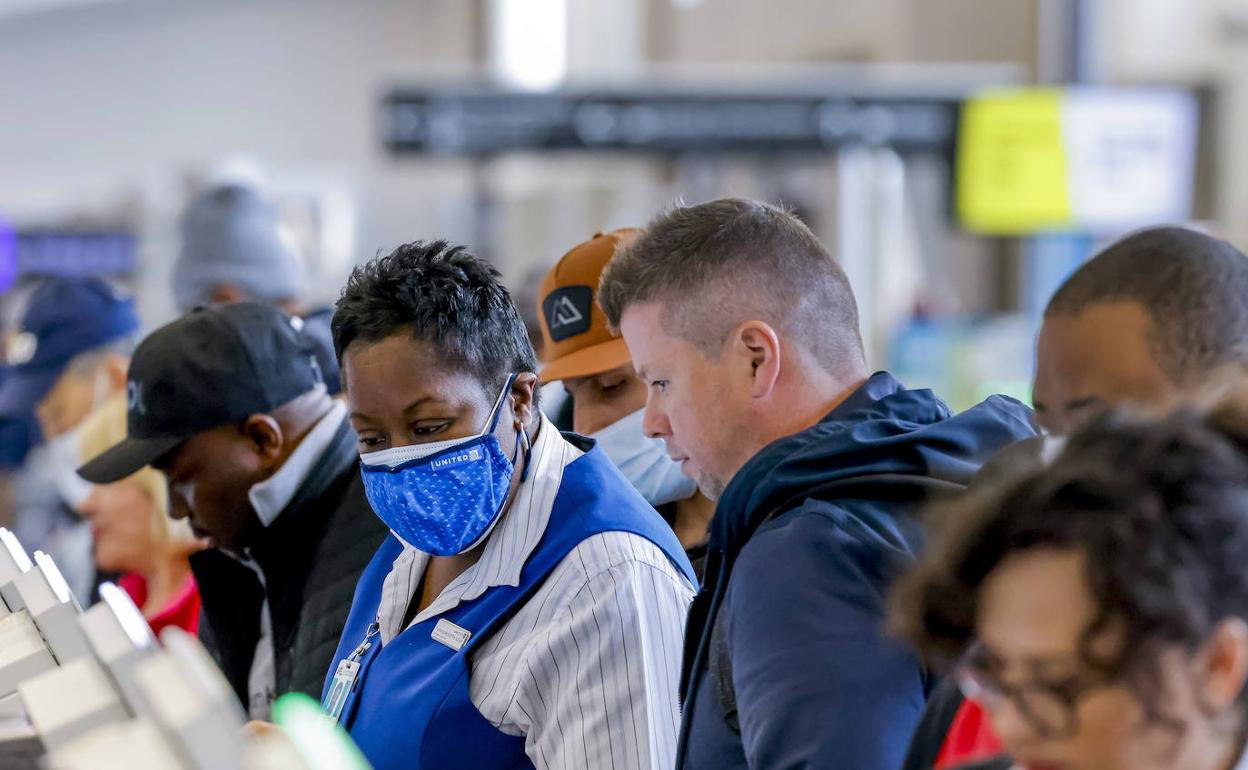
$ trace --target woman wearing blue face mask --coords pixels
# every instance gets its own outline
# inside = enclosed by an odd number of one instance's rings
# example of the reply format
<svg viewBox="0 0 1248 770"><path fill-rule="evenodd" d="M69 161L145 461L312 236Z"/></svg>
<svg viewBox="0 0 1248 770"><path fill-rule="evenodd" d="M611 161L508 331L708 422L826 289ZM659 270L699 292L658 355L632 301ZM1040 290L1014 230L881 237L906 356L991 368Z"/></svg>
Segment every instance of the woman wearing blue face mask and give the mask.
<svg viewBox="0 0 1248 770"><path fill-rule="evenodd" d="M684 615L692 593L693 573L676 538L593 442L559 435L536 408L536 362L522 322L493 268L459 248L440 242L410 244L355 270L335 310L333 333L352 423L358 434L365 491L372 509L393 532L363 574L324 692L323 708L350 732L375 768L671 767L678 722L676 691Z"/></svg>
<svg viewBox="0 0 1248 770"><path fill-rule="evenodd" d="M639 231L626 229L598 235L568 252L546 276L539 291L538 314L543 336L543 382L562 382L572 400L574 430L596 440L614 464L674 530L700 578L705 561L708 526L716 508L714 502L700 493L694 480L684 475L662 440L647 436L643 423L647 395L645 384L635 373L624 340L612 334L594 298L601 275L617 249L628 244Z"/></svg>

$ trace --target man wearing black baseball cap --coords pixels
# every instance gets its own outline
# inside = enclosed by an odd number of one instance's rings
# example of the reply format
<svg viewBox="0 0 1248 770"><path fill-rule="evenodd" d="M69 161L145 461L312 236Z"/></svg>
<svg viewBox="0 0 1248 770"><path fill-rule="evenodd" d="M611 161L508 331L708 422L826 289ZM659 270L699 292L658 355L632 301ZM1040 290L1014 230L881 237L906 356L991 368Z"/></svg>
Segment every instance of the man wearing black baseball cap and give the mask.
<svg viewBox="0 0 1248 770"><path fill-rule="evenodd" d="M331 308L309 308L300 301L306 284L303 265L282 237L279 213L275 205L252 186L236 180L209 186L191 201L180 222L181 246L172 270L172 289L179 308L183 313L202 305L223 302L256 301L274 305L306 322L304 331L316 342L315 352L331 396L340 394L340 376L329 328Z"/></svg>
<svg viewBox="0 0 1248 770"><path fill-rule="evenodd" d="M200 308L151 334L136 350L128 371L128 438L81 469L79 474L94 483L110 483L150 464L168 476L171 516L189 519L193 530L216 546L191 558L203 602L202 636L253 718L266 719L274 696L291 690L318 695L350 606L357 578L387 532L370 510L361 485L352 432L343 407L328 397L313 346L298 320L267 304L247 302Z"/></svg>

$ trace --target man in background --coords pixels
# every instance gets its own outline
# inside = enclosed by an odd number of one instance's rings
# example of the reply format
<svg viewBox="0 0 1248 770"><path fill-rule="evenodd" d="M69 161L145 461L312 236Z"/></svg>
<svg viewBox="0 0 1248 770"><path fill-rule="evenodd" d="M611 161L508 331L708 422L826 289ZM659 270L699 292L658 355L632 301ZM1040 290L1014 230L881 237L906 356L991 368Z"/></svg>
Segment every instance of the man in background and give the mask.
<svg viewBox="0 0 1248 770"><path fill-rule="evenodd" d="M331 312L329 308L308 309L301 301L305 291L304 265L283 239L277 208L254 189L238 182L210 187L192 200L181 220L181 247L172 272L173 290L180 312L185 313L199 306L224 302L253 301L273 305L304 322L304 331L316 344L317 358L331 396L341 391L337 359L334 354L329 327Z"/></svg>
<svg viewBox="0 0 1248 770"><path fill-rule="evenodd" d="M1037 422L1047 433L1063 435L1103 409L1126 403L1166 409L1200 395L1217 383L1234 384L1248 364L1248 258L1228 243L1194 231L1174 226L1138 231L1105 249L1068 279L1049 302L1037 345L1037 363L1034 395Z"/></svg>
<svg viewBox="0 0 1248 770"><path fill-rule="evenodd" d="M662 440L646 436L642 426L647 388L635 372L624 339L612 334L596 298L601 273L618 249L636 238L640 230L624 229L597 235L569 251L542 280L536 303L545 365L539 376L543 383L562 382L571 397L573 430L597 440L603 451L674 530L700 579L705 562L707 529L716 505L698 491L696 482L681 472L680 465L669 457Z"/></svg>
<svg viewBox="0 0 1248 770"><path fill-rule="evenodd" d="M6 362L0 386L0 423L34 429L42 439L24 459L12 482L13 530L28 548L43 550L55 558L76 596L85 604L91 603L96 576L91 550L89 527L73 512L89 492L89 486L74 474L79 463L77 429L88 414L124 389L127 362L141 331L132 301L100 278L46 278L31 291L20 324L6 344Z"/></svg>
<svg viewBox="0 0 1248 770"><path fill-rule="evenodd" d="M1248 365L1248 258L1228 243L1178 226L1140 230L1107 247L1076 271L1057 291L1047 306L1038 339L1033 394L1036 422L1048 436L1011 447L984 468L984 476L1002 476L1042 461L1045 443L1066 435L1103 410L1117 406L1135 406L1164 412L1183 402L1208 400L1220 389L1241 382ZM941 770L995 755L1002 748L978 706L965 700L950 680L935 691L912 744L904 770Z"/></svg>
<svg viewBox="0 0 1248 770"><path fill-rule="evenodd" d="M190 557L202 600L201 635L252 718L265 721L276 696L293 691L318 696L350 607L357 579L387 532L365 500L351 428L343 405L328 397L311 342L292 319L271 305L243 302L202 307L151 334L136 351L128 372L128 438L81 469L81 476L94 483L112 483L150 465L168 477L171 516L189 520L193 532L214 546Z"/></svg>

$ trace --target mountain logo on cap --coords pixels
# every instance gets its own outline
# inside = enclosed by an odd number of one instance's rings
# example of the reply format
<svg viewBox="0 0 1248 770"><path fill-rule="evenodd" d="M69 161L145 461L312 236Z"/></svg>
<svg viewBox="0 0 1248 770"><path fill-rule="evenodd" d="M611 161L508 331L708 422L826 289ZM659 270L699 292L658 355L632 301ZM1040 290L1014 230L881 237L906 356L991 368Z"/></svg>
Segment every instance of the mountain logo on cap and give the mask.
<svg viewBox="0 0 1248 770"><path fill-rule="evenodd" d="M551 292L543 301L543 309L552 340L556 342L588 331L591 324L591 313L593 298L593 289L589 285L566 286Z"/></svg>
<svg viewBox="0 0 1248 770"><path fill-rule="evenodd" d="M574 323L578 322L583 320L584 316L567 297L563 297L556 305L552 322L552 328Z"/></svg>

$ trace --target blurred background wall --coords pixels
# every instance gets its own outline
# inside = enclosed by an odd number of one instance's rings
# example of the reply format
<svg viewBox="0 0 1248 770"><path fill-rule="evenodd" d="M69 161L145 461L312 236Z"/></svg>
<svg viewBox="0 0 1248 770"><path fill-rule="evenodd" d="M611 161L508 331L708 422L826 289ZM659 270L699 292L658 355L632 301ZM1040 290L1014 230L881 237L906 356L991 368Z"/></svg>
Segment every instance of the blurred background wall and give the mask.
<svg viewBox="0 0 1248 770"><path fill-rule="evenodd" d="M867 147L792 153L505 152L473 157L391 153L383 142L381 100L393 88L463 88L487 83L537 89L683 83L765 88L795 82L854 90L866 85L907 93L971 93L988 86L1083 82L1180 86L1200 95L1200 157L1191 216L1242 245L1248 242L1248 156L1231 128L1248 115L1248 2L1149 0L595 0L230 0L173 3L155 0L3 0L0 11L0 219L20 231L118 230L134 235L135 263L115 278L135 289L145 321L155 325L172 317L167 273L178 245L178 215L192 193L216 178L243 178L259 185L281 205L289 236L309 266L313 303L330 303L351 265L406 240L440 237L466 242L495 261L518 289L571 246L600 230L643 223L655 209L677 198L692 202L730 194L760 197L793 205L844 260L861 294L873 362L958 391L954 401L967 401L983 388L1003 386L1025 396L1036 302L1028 300L1114 232L1083 233L1073 242L973 235L954 217L951 159ZM0 296L0 314L14 315L21 291ZM975 351L986 346L1011 353L978 362Z"/></svg>

